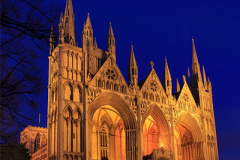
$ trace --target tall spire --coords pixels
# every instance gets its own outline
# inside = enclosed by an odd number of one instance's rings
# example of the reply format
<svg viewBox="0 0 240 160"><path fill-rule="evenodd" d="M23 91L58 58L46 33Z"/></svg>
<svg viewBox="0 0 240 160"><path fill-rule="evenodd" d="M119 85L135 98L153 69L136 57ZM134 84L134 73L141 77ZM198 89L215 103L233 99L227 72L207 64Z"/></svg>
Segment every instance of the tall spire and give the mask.
<svg viewBox="0 0 240 160"><path fill-rule="evenodd" d="M128 64L129 68L131 66L137 66L137 65L134 53L133 46L131 43L131 49L129 61L129 66Z"/></svg>
<svg viewBox="0 0 240 160"><path fill-rule="evenodd" d="M133 49L133 45L131 43L131 50L130 55L128 68L128 72L129 84L136 86L138 82L138 69L134 53Z"/></svg>
<svg viewBox="0 0 240 160"><path fill-rule="evenodd" d="M74 19L75 21L75 16L73 12L73 9L72 0L67 0L66 3L65 11L64 16L64 18L62 14L61 14L59 27L59 31L61 35L59 38L61 43L63 42L68 43L74 46L77 46L77 43L75 29L75 24Z"/></svg>
<svg viewBox="0 0 240 160"><path fill-rule="evenodd" d="M92 28L92 26L89 13L88 14L86 22L86 27L88 27Z"/></svg>
<svg viewBox="0 0 240 160"><path fill-rule="evenodd" d="M164 75L164 79L171 79L171 77L168 65L166 56L165 59L165 66Z"/></svg>
<svg viewBox="0 0 240 160"><path fill-rule="evenodd" d="M177 78L176 80L176 93L180 91L180 86Z"/></svg>
<svg viewBox="0 0 240 160"><path fill-rule="evenodd" d="M199 64L198 61L196 50L194 40L192 37L192 62Z"/></svg>
<svg viewBox="0 0 240 160"><path fill-rule="evenodd" d="M86 46L91 47L93 46L93 31L91 22L89 14L89 12L86 20L86 24L85 21L83 25L82 38L82 44Z"/></svg>
<svg viewBox="0 0 240 160"><path fill-rule="evenodd" d="M206 75L204 67L204 65L202 65L203 73L204 86L207 86L207 82Z"/></svg>
<svg viewBox="0 0 240 160"><path fill-rule="evenodd" d="M198 83L201 82L202 82L202 78L199 64L198 60L195 46L194 39L192 39L192 85L195 89L196 88L198 87Z"/></svg>
<svg viewBox="0 0 240 160"><path fill-rule="evenodd" d="M112 27L111 22L110 23L108 35L108 37L114 37L114 35Z"/></svg>
<svg viewBox="0 0 240 160"><path fill-rule="evenodd" d="M66 1L65 12L65 17L67 15L68 16L73 14L73 9L72 0L68 0Z"/></svg>
<svg viewBox="0 0 240 160"><path fill-rule="evenodd" d="M172 95L172 81L168 65L166 56L165 59L165 67L163 79L164 88L166 92L166 94L169 95L167 96Z"/></svg>
<svg viewBox="0 0 240 160"><path fill-rule="evenodd" d="M115 60L116 62L116 54L115 41L115 37L114 36L112 27L111 22L110 22L108 34L107 41L107 48L110 56L111 54L112 56Z"/></svg>

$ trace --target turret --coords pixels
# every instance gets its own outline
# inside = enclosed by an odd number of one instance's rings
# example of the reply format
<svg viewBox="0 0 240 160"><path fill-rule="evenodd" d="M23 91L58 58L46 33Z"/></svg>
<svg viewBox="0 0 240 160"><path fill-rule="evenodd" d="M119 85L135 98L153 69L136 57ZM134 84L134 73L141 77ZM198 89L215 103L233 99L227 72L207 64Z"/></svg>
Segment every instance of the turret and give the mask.
<svg viewBox="0 0 240 160"><path fill-rule="evenodd" d="M86 25L84 22L84 26L83 31L85 35L86 45L89 46L93 46L93 31L91 22L89 13L88 12L87 20L86 21Z"/></svg>
<svg viewBox="0 0 240 160"><path fill-rule="evenodd" d="M128 72L129 84L133 86L137 86L138 82L138 69L134 53L133 49L133 45L131 45L131 51L129 61L128 68Z"/></svg>
<svg viewBox="0 0 240 160"><path fill-rule="evenodd" d="M165 68L163 78L163 84L165 91L168 96L172 95L172 81L169 69L167 62L167 60L165 57Z"/></svg>
<svg viewBox="0 0 240 160"><path fill-rule="evenodd" d="M114 36L112 26L110 21L110 23L109 30L107 40L107 49L110 55L112 55L112 56L116 62L116 54L115 41L115 37Z"/></svg>
<svg viewBox="0 0 240 160"><path fill-rule="evenodd" d="M65 9L64 18L62 12L61 14L59 26L59 40L60 44L64 42L67 43L68 43L74 46L78 46L76 38L75 28L75 24L74 19L75 21L75 16L73 12L72 0L67 0Z"/></svg>
<svg viewBox="0 0 240 160"><path fill-rule="evenodd" d="M51 54L55 48L55 42L54 29L52 25L51 29L50 38L49 40L50 44L50 56Z"/></svg>

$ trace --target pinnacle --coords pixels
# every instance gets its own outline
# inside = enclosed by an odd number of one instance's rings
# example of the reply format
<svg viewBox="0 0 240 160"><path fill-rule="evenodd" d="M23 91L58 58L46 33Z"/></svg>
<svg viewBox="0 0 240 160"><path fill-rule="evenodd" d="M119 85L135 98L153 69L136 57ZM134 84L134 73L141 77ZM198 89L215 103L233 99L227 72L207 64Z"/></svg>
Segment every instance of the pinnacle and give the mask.
<svg viewBox="0 0 240 160"><path fill-rule="evenodd" d="M96 40L96 36L94 42L94 47L97 48L98 48Z"/></svg>
<svg viewBox="0 0 240 160"><path fill-rule="evenodd" d="M171 78L171 77L168 65L166 55L165 57L165 66L164 75L164 79L166 79L170 80Z"/></svg>
<svg viewBox="0 0 240 160"><path fill-rule="evenodd" d="M204 86L205 84L206 86L207 82L206 75L204 65L202 65L203 73Z"/></svg>
<svg viewBox="0 0 240 160"><path fill-rule="evenodd" d="M131 50L129 62L129 66L137 66L137 65L134 53L133 46L131 43Z"/></svg>
<svg viewBox="0 0 240 160"><path fill-rule="evenodd" d="M114 37L114 35L111 23L111 21L109 27L108 37Z"/></svg>
<svg viewBox="0 0 240 160"><path fill-rule="evenodd" d="M86 22L86 26L90 26L88 27L92 28L91 21L90 22L90 17L89 12L87 18Z"/></svg>
<svg viewBox="0 0 240 160"><path fill-rule="evenodd" d="M66 3L65 12L65 16L67 12L69 14L67 15L72 15L73 13L73 9L72 0L67 0Z"/></svg>
<svg viewBox="0 0 240 160"><path fill-rule="evenodd" d="M176 93L180 91L180 86L177 78L176 80Z"/></svg>
<svg viewBox="0 0 240 160"><path fill-rule="evenodd" d="M193 63L197 63L198 65L198 60L195 46L194 40L192 37L192 59Z"/></svg>

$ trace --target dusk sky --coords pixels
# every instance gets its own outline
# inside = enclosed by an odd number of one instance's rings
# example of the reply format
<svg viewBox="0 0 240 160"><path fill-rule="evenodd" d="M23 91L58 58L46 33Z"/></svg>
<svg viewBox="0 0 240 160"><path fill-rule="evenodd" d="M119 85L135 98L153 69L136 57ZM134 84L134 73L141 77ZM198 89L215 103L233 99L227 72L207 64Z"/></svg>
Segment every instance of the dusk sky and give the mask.
<svg viewBox="0 0 240 160"><path fill-rule="evenodd" d="M173 84L173 93L175 93L176 81L177 77L181 85L183 81L182 75L187 75L187 66L191 69L192 59L192 37L194 38L198 59L201 66L204 65L207 77L209 77L212 84L213 92L213 102L216 124L219 156L221 160L236 159L240 159L240 88L240 5L240 1L234 0L225 1L221 0L215 1L201 1L195 2L188 0L183 1L175 0L170 1L156 0L143 1L125 0L118 1L108 0L103 1L97 0L73 0L73 6L75 17L76 33L79 46L81 47L81 36L83 21L85 21L89 12L95 38L100 49L107 50L107 37L109 26L109 22L111 22L116 40L116 55L117 63L127 82L127 69L132 41L139 72L139 81L145 78L148 74L151 68L150 61L154 62L154 67L161 81L162 81L164 68L164 58L167 58ZM42 103L41 116L41 122L40 126L46 127L47 123L47 80L46 82L46 90L41 98ZM60 0L61 5L65 6L66 0ZM48 76L48 67L44 70ZM46 57L46 66L48 66L48 61Z"/></svg>

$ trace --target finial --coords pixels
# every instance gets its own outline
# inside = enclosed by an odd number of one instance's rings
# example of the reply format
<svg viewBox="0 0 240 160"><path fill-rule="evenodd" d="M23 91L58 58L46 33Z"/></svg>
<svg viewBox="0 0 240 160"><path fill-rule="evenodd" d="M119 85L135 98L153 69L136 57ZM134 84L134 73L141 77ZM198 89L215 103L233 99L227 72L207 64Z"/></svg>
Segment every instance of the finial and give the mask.
<svg viewBox="0 0 240 160"><path fill-rule="evenodd" d="M131 44L132 46L132 41Z"/></svg>
<svg viewBox="0 0 240 160"><path fill-rule="evenodd" d="M183 77L183 81L186 82L186 78L184 74L182 77Z"/></svg>
<svg viewBox="0 0 240 160"><path fill-rule="evenodd" d="M165 63L167 60L166 55L165 57Z"/></svg>
<svg viewBox="0 0 240 160"><path fill-rule="evenodd" d="M110 24L111 26L111 21Z"/></svg>
<svg viewBox="0 0 240 160"><path fill-rule="evenodd" d="M153 69L154 64L153 61L150 61L151 68Z"/></svg>
<svg viewBox="0 0 240 160"><path fill-rule="evenodd" d="M89 17L89 12L88 15Z"/></svg>

